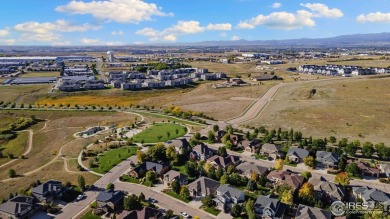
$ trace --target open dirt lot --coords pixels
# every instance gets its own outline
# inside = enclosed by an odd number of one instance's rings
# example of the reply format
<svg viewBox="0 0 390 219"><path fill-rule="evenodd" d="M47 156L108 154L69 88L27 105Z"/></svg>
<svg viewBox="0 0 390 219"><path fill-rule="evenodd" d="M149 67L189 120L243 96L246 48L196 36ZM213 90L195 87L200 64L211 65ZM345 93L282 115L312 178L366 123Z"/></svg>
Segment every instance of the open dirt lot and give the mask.
<svg viewBox="0 0 390 219"><path fill-rule="evenodd" d="M150 98L141 102L141 104L146 104L148 105L158 101L165 103L162 107L167 107L172 104L179 106L183 109L198 112L202 112L219 120L230 118L240 114L246 107L252 103L254 98L256 98L269 88L271 84L225 88L216 89L212 88L212 84L208 83L209 84L203 84L196 89L190 92L167 96L162 96L154 98Z"/></svg>
<svg viewBox="0 0 390 219"><path fill-rule="evenodd" d="M25 78L38 77L58 77L60 76L60 72L58 71L45 71L41 72L37 71L33 71L31 72L27 72L23 74L20 75L21 78Z"/></svg>
<svg viewBox="0 0 390 219"><path fill-rule="evenodd" d="M47 84L49 85L18 85L4 86L0 86L0 101L9 102L31 103L33 103L40 98L45 95L47 95L50 90L52 86L52 84Z"/></svg>
<svg viewBox="0 0 390 219"><path fill-rule="evenodd" d="M250 125L263 125L267 127L292 129L302 131L305 136L322 137L328 137L332 135L339 137L346 137L350 139L358 139L361 141L370 141L374 143L383 142L389 145L390 141L390 107L390 87L388 86L390 82L390 78L366 78L362 79L356 79L325 81L301 85L293 84L284 87L279 90L273 100L258 118L248 123ZM310 93L314 88L317 92L310 98Z"/></svg>

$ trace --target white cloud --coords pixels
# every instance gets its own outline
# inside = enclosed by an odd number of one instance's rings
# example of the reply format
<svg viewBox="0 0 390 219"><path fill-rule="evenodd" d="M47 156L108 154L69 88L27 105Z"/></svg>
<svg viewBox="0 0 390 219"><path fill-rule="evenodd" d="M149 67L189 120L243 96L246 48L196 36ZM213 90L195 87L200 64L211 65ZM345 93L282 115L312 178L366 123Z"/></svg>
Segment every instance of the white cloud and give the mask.
<svg viewBox="0 0 390 219"><path fill-rule="evenodd" d="M35 22L34 21L18 24L14 26L14 30L21 32L33 33L42 34L48 34L55 31L58 32L84 32L90 30L97 30L101 28L100 26L97 26L86 23L81 25L77 25L71 24L71 23L64 20L58 20L54 22L47 22L43 23Z"/></svg>
<svg viewBox="0 0 390 219"><path fill-rule="evenodd" d="M110 34L115 35L124 35L124 32L121 30L117 31L114 31Z"/></svg>
<svg viewBox="0 0 390 219"><path fill-rule="evenodd" d="M299 10L294 13L283 11L278 12L274 12L268 15L259 14L259 15L248 20L240 21L237 27L240 29L253 29L257 26L261 25L272 28L279 29L290 30L295 29L299 29L305 27L314 27L316 24L313 18L317 17L332 18L336 18L344 16L340 9L334 8L330 9L327 5L319 3L308 3L306 4L301 4L301 6L306 8L310 10Z"/></svg>
<svg viewBox="0 0 390 219"><path fill-rule="evenodd" d="M0 44L10 45L14 45L16 43L16 39L0 39Z"/></svg>
<svg viewBox="0 0 390 219"><path fill-rule="evenodd" d="M386 23L390 23L390 13L389 13L375 12L377 13L362 14L356 17L356 19L357 21L362 23L367 22L373 22Z"/></svg>
<svg viewBox="0 0 390 219"><path fill-rule="evenodd" d="M66 5L58 6L55 10L59 12L63 12L71 14L91 14L93 17L106 20L119 22L120 23L138 23L142 21L148 20L152 20L152 16L173 16L172 12L167 14L168 13L163 12L161 7L159 7L155 4L151 3L147 3L141 0L117 0L93 1L87 2L81 1L73 0Z"/></svg>
<svg viewBox="0 0 390 219"><path fill-rule="evenodd" d="M206 31L221 30L231 30L232 25L228 23L214 24L209 24L205 27L200 25L200 21L189 20L191 21L179 21L174 25L160 31L152 28L145 28L134 32L138 35L142 35L148 37L150 41L176 41L178 36L182 35L193 34L201 33Z"/></svg>
<svg viewBox="0 0 390 219"><path fill-rule="evenodd" d="M240 37L236 36L232 36L231 40L234 41L240 40Z"/></svg>
<svg viewBox="0 0 390 219"><path fill-rule="evenodd" d="M71 45L71 42L69 41L62 41L58 42L53 42L52 45L55 46L66 46Z"/></svg>
<svg viewBox="0 0 390 219"><path fill-rule="evenodd" d="M309 12L304 10L300 10L295 13L290 13L282 11L283 12L274 12L268 15L263 15L261 14L249 20L240 22L237 27L243 29L252 29L259 25L263 25L272 28L289 30L293 29L297 29L305 27L311 27L315 26L315 22L312 18L312 14Z"/></svg>
<svg viewBox="0 0 390 219"><path fill-rule="evenodd" d="M305 3L307 4L302 4L300 5L309 9L313 12L313 16L316 17L336 18L342 17L344 15L341 10L336 8L330 9L327 5L319 3Z"/></svg>
<svg viewBox="0 0 390 219"><path fill-rule="evenodd" d="M10 32L9 31L4 29L5 30L0 30L0 37L3 37L9 35Z"/></svg>
<svg viewBox="0 0 390 219"><path fill-rule="evenodd" d="M218 35L225 38L226 36L227 38L227 33L223 32L222 32Z"/></svg>
<svg viewBox="0 0 390 219"><path fill-rule="evenodd" d="M123 43L121 42L106 42L99 39L93 38L83 38L79 41L83 44L88 45L106 45L110 46L119 45L123 45Z"/></svg>
<svg viewBox="0 0 390 219"><path fill-rule="evenodd" d="M35 42L51 42L59 40L61 37L61 35L53 33L22 33L20 37L20 41Z"/></svg>
<svg viewBox="0 0 390 219"><path fill-rule="evenodd" d="M232 25L229 23L213 24L210 23L206 28L208 29L206 30L218 30L227 31L232 29Z"/></svg>
<svg viewBox="0 0 390 219"><path fill-rule="evenodd" d="M276 2L272 4L271 7L276 9L281 7L283 5L281 3L277 2Z"/></svg>

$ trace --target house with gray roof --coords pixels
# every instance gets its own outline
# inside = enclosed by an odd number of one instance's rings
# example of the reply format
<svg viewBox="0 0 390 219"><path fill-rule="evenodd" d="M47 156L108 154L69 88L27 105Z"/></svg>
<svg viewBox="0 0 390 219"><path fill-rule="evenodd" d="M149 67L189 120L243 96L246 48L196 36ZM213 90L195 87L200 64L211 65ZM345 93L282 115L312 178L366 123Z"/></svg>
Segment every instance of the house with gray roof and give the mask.
<svg viewBox="0 0 390 219"><path fill-rule="evenodd" d="M308 157L309 153L307 150L300 148L294 147L290 147L288 151L286 156L287 156L290 162L294 163L298 163L302 162L304 158Z"/></svg>
<svg viewBox="0 0 390 219"><path fill-rule="evenodd" d="M17 196L0 205L0 218L9 219L23 219L30 218L34 213L36 209L35 205L34 204L34 199L33 197L23 196Z"/></svg>
<svg viewBox="0 0 390 219"><path fill-rule="evenodd" d="M388 205L390 205L390 194L384 192L380 190L367 187L368 186L365 186L361 187L354 187L352 188L353 196L354 194L355 198L359 198L365 203L373 204L380 203L384 203Z"/></svg>
<svg viewBox="0 0 390 219"><path fill-rule="evenodd" d="M251 177L253 172L259 176L265 176L268 172L269 168L261 166L255 165L252 163L245 162L240 164L236 167L236 169L240 175L247 177L249 180Z"/></svg>
<svg viewBox="0 0 390 219"><path fill-rule="evenodd" d="M131 170L129 174L130 175L134 177L142 177L149 171L153 171L159 176L161 176L169 170L169 166L166 164L161 164L147 161L136 167Z"/></svg>
<svg viewBox="0 0 390 219"><path fill-rule="evenodd" d="M164 219L164 215L157 209L149 207L144 207L143 209L139 210L128 211L126 210L122 211L122 213L115 218L120 219Z"/></svg>
<svg viewBox="0 0 390 219"><path fill-rule="evenodd" d="M231 155L227 155L229 156L224 157L217 155L215 155L208 159L207 158L207 162L209 162L209 163L217 168L217 167L221 167L225 169L231 165L233 165L235 166L242 162L239 156Z"/></svg>
<svg viewBox="0 0 390 219"><path fill-rule="evenodd" d="M328 211L323 209L312 207L300 204L296 212L295 219L331 219L332 217L332 216L331 212Z"/></svg>
<svg viewBox="0 0 390 219"><path fill-rule="evenodd" d="M312 177L309 181L314 187L317 199L324 200L328 202L341 201L343 201L345 197L345 190L341 185L326 181L323 177L319 178Z"/></svg>
<svg viewBox="0 0 390 219"><path fill-rule="evenodd" d="M106 212L115 212L123 208L123 200L125 196L125 193L121 191L113 191L109 190L111 191L101 191L96 198L97 208L101 209Z"/></svg>
<svg viewBox="0 0 390 219"><path fill-rule="evenodd" d="M189 144L186 138L178 138L180 139L175 139L170 141L166 143L166 146L172 145L175 149L177 154L183 154L183 150L188 150L189 148Z"/></svg>
<svg viewBox="0 0 390 219"><path fill-rule="evenodd" d="M190 158L194 160L199 160L203 161L206 160L211 157L215 154L215 151L207 146L207 145L202 142L201 143L192 148L192 152L190 154Z"/></svg>
<svg viewBox="0 0 390 219"><path fill-rule="evenodd" d="M281 147L282 146L273 144L267 143L265 144L263 144L260 150L260 154L264 156L267 156L272 158L275 159L282 157Z"/></svg>
<svg viewBox="0 0 390 219"><path fill-rule="evenodd" d="M283 203L280 202L278 198L274 197L260 195L254 204L254 210L256 215L261 218L267 218L280 219L284 218L284 213L287 209L287 205Z"/></svg>
<svg viewBox="0 0 390 219"><path fill-rule="evenodd" d="M316 154L316 161L317 165L321 167L332 168L337 167L338 162L339 158L339 155L335 153L331 152L321 151L317 151Z"/></svg>
<svg viewBox="0 0 390 219"><path fill-rule="evenodd" d="M214 199L217 203L217 204L222 210L225 207L231 208L233 204L243 203L245 200L245 193L242 191L229 185L224 185L222 184L217 188L216 193L216 199Z"/></svg>
<svg viewBox="0 0 390 219"><path fill-rule="evenodd" d="M56 199L61 198L65 190L62 186L62 182L53 180L50 180L33 188L32 189L32 196L34 197L41 202L50 202Z"/></svg>
<svg viewBox="0 0 390 219"><path fill-rule="evenodd" d="M215 195L216 193L217 188L220 186L220 182L214 180L206 177L201 177L189 184L188 185L188 189L191 197L204 197L208 195Z"/></svg>
<svg viewBox="0 0 390 219"><path fill-rule="evenodd" d="M171 187L171 185L173 181L177 181L181 186L183 185L187 185L188 183L188 176L179 172L174 170L170 170L170 171L164 174L163 181L165 186Z"/></svg>

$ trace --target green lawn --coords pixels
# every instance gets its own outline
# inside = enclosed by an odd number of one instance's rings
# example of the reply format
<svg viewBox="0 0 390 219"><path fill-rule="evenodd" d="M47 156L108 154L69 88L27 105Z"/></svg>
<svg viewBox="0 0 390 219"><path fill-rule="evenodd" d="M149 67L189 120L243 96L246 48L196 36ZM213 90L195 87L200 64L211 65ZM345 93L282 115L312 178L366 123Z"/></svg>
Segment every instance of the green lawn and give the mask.
<svg viewBox="0 0 390 219"><path fill-rule="evenodd" d="M112 149L99 155L98 158L99 159L98 163L98 167L92 168L93 171L104 174L105 173L106 173L119 163L131 156L136 154L138 148L133 146L126 146L124 147L119 148L115 149Z"/></svg>
<svg viewBox="0 0 390 219"><path fill-rule="evenodd" d="M139 180L138 179L125 174L126 175L122 175L120 178L121 181L128 182L132 183L139 184Z"/></svg>
<svg viewBox="0 0 390 219"><path fill-rule="evenodd" d="M297 166L297 164L291 163L286 161L282 162L284 163L284 165L295 167Z"/></svg>
<svg viewBox="0 0 390 219"><path fill-rule="evenodd" d="M188 132L187 131L186 127L179 125L171 123L157 123L149 128L134 136L133 139L134 142L140 142L149 143L164 142L170 140L175 139L184 135ZM159 140L158 136L161 136L161 139ZM168 131L170 134L170 136L167 135ZM176 130L178 130L178 132L176 135Z"/></svg>
<svg viewBox="0 0 390 219"><path fill-rule="evenodd" d="M164 193L172 197L182 201L186 203L189 203L191 200L183 198L183 197L170 190L166 190L165 192L164 190Z"/></svg>
<svg viewBox="0 0 390 219"><path fill-rule="evenodd" d="M81 219L100 219L102 218L98 216L93 214L92 211L93 210L89 210L86 214L81 217Z"/></svg>
<svg viewBox="0 0 390 219"><path fill-rule="evenodd" d="M217 216L221 211L213 207L205 207L202 209L209 213L215 216Z"/></svg>
<svg viewBox="0 0 390 219"><path fill-rule="evenodd" d="M18 157L22 155L28 147L29 135L29 133L25 131L23 132L21 132L17 133L17 137L16 138L9 141L0 147L1 151L5 157L8 153L10 153L14 155L14 157Z"/></svg>

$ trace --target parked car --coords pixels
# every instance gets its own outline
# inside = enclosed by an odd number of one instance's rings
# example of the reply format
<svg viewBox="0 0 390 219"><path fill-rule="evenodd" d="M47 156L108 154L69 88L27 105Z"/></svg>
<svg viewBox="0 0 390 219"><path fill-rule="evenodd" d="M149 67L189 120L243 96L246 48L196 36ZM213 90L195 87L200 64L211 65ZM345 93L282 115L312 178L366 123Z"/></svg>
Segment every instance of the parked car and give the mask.
<svg viewBox="0 0 390 219"><path fill-rule="evenodd" d="M78 197L77 195L76 201L79 201L83 199L84 197L83 193L82 195L81 193Z"/></svg>
<svg viewBox="0 0 390 219"><path fill-rule="evenodd" d="M148 201L153 204L157 203L158 201L157 200L153 198L149 198L149 200Z"/></svg>
<svg viewBox="0 0 390 219"><path fill-rule="evenodd" d="M189 218L191 216L185 212L181 212L181 215L185 218Z"/></svg>

